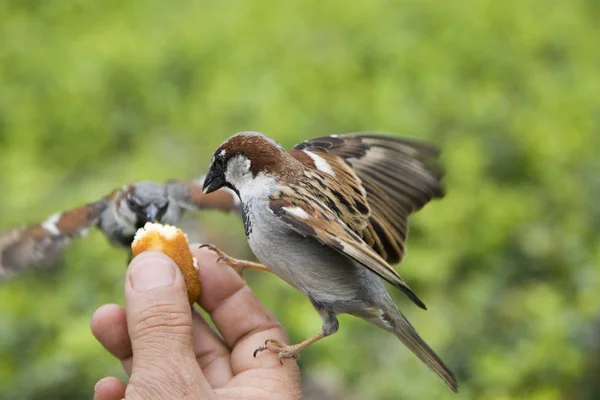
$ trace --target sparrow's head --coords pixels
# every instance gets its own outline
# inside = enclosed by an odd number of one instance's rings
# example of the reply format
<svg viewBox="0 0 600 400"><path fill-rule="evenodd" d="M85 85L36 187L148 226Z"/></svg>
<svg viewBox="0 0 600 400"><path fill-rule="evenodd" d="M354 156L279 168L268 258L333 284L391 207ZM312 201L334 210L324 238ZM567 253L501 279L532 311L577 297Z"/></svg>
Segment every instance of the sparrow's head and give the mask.
<svg viewBox="0 0 600 400"><path fill-rule="evenodd" d="M120 203L120 208L123 214L125 214L137 228L143 227L146 222L160 222L167 211L169 204L169 198L165 186L158 183L147 181L142 181L125 187Z"/></svg>
<svg viewBox="0 0 600 400"><path fill-rule="evenodd" d="M231 137L219 146L212 157L203 187L204 193L210 193L224 186L228 187L239 193L253 183L257 183L257 178L275 179L288 169L291 158L286 150L278 143L272 139L258 132L241 132Z"/></svg>

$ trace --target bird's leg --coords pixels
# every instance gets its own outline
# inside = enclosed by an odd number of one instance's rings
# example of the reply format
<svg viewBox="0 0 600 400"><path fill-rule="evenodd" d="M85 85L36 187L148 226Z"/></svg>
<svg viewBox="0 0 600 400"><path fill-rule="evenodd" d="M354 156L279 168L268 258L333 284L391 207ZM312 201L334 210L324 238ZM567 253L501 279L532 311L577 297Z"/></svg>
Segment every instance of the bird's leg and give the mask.
<svg viewBox="0 0 600 400"><path fill-rule="evenodd" d="M264 344L256 349L253 354L254 358L259 352L266 351L278 354L280 362L283 366L283 358L291 358L298 359L300 351L306 347L336 332L339 328L339 324L335 314L319 307L313 301L313 304L324 320L322 331L298 344L288 346L281 344L277 339L267 339Z"/></svg>
<svg viewBox="0 0 600 400"><path fill-rule="evenodd" d="M298 344L294 345L287 346L282 344L276 339L267 339L264 344L256 349L253 354L254 358L260 352L265 351L265 350L273 353L278 354L279 359L281 364L283 365L283 358L291 358L298 359L300 351L309 345L325 337L326 337L325 333L322 331L317 334L306 340Z"/></svg>
<svg viewBox="0 0 600 400"><path fill-rule="evenodd" d="M270 272L268 268L261 264L249 261L236 259L229 256L223 252L215 246L211 244L204 244L199 247L204 248L205 247L214 252L219 256L216 262L222 261L232 267L241 277L243 274L243 269L249 269Z"/></svg>

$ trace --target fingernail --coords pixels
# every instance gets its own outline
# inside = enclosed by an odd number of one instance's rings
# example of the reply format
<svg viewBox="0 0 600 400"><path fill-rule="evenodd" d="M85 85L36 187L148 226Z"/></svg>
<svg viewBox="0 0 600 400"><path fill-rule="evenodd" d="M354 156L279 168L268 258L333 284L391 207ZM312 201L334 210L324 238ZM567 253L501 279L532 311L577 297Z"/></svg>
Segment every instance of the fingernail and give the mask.
<svg viewBox="0 0 600 400"><path fill-rule="evenodd" d="M137 292L141 292L160 287L170 286L174 283L175 277L175 267L173 262L171 262L167 259L156 257L146 257L138 260L132 267L129 275L132 288Z"/></svg>
<svg viewBox="0 0 600 400"><path fill-rule="evenodd" d="M96 383L94 387L94 391L97 392L101 385L103 384L104 380L105 379L102 379L100 380Z"/></svg>

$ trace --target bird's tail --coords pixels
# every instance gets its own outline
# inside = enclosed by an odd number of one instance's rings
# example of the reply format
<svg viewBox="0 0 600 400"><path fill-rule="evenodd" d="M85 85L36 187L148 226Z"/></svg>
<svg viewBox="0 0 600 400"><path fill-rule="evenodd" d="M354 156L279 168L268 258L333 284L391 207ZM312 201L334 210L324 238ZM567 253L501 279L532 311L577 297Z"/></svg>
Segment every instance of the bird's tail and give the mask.
<svg viewBox="0 0 600 400"><path fill-rule="evenodd" d="M384 319L390 324L385 329L391 332L420 359L440 377L454 392L458 392L458 385L456 379L450 370L439 357L425 342L419 335L413 327L394 305L394 309L384 313Z"/></svg>

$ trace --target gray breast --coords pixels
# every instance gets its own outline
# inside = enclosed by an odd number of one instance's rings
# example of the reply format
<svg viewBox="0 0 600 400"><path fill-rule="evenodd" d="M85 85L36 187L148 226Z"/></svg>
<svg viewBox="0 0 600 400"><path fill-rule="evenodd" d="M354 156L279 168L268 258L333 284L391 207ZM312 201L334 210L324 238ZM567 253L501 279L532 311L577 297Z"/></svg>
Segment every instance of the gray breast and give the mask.
<svg viewBox="0 0 600 400"><path fill-rule="evenodd" d="M326 304L335 301L353 301L364 296L363 290L366 283L377 277L365 268L357 264L352 260L330 247L322 244L313 238L301 236L278 219L268 208L267 204L251 203L248 207L248 217L252 224L252 230L248 237L250 247L260 261L282 279L302 292L315 301Z"/></svg>

